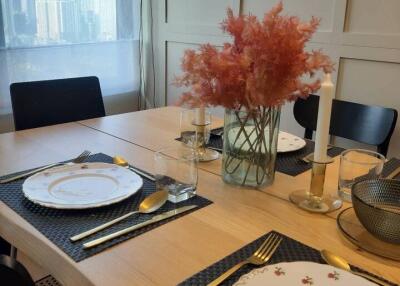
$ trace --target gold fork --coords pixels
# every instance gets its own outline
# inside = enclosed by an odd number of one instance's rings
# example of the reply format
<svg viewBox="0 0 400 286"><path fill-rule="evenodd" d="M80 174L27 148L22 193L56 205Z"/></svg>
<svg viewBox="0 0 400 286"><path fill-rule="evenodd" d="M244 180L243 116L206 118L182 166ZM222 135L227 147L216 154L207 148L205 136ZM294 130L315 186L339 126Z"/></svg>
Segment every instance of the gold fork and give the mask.
<svg viewBox="0 0 400 286"><path fill-rule="evenodd" d="M247 264L257 265L262 265L268 262L278 247L282 240L281 236L277 234L270 234L263 243L250 257L234 266L221 275L216 279L207 285L210 286L217 286L225 280L231 275L238 270L243 266Z"/></svg>

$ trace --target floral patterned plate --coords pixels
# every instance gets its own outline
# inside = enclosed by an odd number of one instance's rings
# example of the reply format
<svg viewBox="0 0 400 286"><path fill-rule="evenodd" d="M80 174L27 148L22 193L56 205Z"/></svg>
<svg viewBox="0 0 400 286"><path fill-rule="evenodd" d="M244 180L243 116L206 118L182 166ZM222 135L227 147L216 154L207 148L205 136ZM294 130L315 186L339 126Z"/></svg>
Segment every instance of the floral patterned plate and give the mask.
<svg viewBox="0 0 400 286"><path fill-rule="evenodd" d="M264 267L255 269L247 274L243 275L234 285L239 286L264 286L268 285L291 286L305 286L309 285L318 286L328 286L332 285L341 286L360 286L377 285L371 282L370 282L365 279L347 272L328 265L309 262L291 262L289 263L281 263L273 265L269 265Z"/></svg>
<svg viewBox="0 0 400 286"><path fill-rule="evenodd" d="M297 136L283 131L279 131L278 137L277 152L280 153L291 152L302 149L306 146L306 141L303 139Z"/></svg>
<svg viewBox="0 0 400 286"><path fill-rule="evenodd" d="M277 150L278 153L283 153L296 151L301 149L306 146L306 141L303 139L297 136L283 131L279 131L278 135ZM238 134L243 134L240 127L236 127L229 130L228 139L231 142L236 142L235 146L240 146L241 151L247 151L250 147L249 140L246 140L246 137L242 135L237 139ZM253 127L245 127L247 135L249 133L250 142L254 142L256 140L257 136L255 132L252 133Z"/></svg>
<svg viewBox="0 0 400 286"><path fill-rule="evenodd" d="M26 198L35 203L47 207L61 209L82 209L98 207L109 205L124 200L137 192L142 187L143 181L140 176L125 168L116 165L104 163L84 163L80 164L74 164L55 167L38 173L28 178L23 185L23 192Z"/></svg>

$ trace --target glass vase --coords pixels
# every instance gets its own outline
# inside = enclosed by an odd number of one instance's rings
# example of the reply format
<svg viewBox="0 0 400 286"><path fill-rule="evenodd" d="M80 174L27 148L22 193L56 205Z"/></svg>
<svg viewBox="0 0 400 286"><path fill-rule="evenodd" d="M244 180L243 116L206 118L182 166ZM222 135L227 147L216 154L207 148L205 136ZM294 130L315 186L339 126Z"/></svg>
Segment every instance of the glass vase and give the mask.
<svg viewBox="0 0 400 286"><path fill-rule="evenodd" d="M274 179L280 116L280 107L261 107L251 110L243 110L225 109L223 145L222 176L224 181L230 184L253 187L259 187L269 185L273 183Z"/></svg>

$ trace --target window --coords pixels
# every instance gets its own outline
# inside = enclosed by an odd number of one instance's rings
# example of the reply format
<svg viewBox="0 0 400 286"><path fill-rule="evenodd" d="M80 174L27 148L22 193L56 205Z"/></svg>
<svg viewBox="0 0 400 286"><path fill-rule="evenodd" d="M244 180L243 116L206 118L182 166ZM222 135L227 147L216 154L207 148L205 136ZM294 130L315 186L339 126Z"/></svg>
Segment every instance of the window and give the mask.
<svg viewBox="0 0 400 286"><path fill-rule="evenodd" d="M10 113L11 109L10 104L9 85L14 82L41 80L95 75L99 77L104 96L121 95L134 95L139 89L139 48L140 0L0 0L0 75L0 113Z"/></svg>
<svg viewBox="0 0 400 286"><path fill-rule="evenodd" d="M4 18L5 42L6 47L13 48L69 44L103 42L124 39L137 39L137 33L135 28L138 24L138 18L135 14L136 9L133 9L134 1L114 0L2 0Z"/></svg>

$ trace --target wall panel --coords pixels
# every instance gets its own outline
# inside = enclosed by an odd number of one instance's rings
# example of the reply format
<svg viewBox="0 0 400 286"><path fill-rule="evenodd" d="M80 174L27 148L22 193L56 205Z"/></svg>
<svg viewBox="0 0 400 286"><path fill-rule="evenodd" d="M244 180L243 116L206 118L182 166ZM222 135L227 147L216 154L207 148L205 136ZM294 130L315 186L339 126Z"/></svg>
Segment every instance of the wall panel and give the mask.
<svg viewBox="0 0 400 286"><path fill-rule="evenodd" d="M333 29L334 6L336 1L334 0L284 0L285 9L285 13L298 16L305 20L309 20L313 16L321 18L321 23L319 29L321 31L332 31ZM264 16L265 12L270 10L278 1L260 1L248 0L243 2L242 10L243 14L248 14L250 13L255 15L261 19Z"/></svg>
<svg viewBox="0 0 400 286"><path fill-rule="evenodd" d="M346 24L346 32L376 34L400 34L400 1L396 0L386 0L382 1L372 0L348 0L348 8Z"/></svg>
<svg viewBox="0 0 400 286"><path fill-rule="evenodd" d="M221 11L224 11L228 6L232 7L233 1L229 0L221 0L217 1L213 0L204 0L200 1L196 0L167 0L167 22L173 24L178 24L183 26L192 25L211 25L216 26L220 23L221 19ZM204 21L205 19L204 15L206 15L208 21Z"/></svg>

